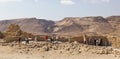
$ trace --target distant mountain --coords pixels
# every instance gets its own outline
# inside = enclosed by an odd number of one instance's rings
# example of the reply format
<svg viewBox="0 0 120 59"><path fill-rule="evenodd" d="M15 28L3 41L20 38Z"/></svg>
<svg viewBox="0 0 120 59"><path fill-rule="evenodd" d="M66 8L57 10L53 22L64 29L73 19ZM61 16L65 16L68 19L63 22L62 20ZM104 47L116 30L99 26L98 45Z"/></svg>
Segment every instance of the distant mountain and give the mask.
<svg viewBox="0 0 120 59"><path fill-rule="evenodd" d="M32 33L42 34L55 33L61 34L74 35L72 34L77 35L87 33L87 34L91 33L96 34L106 34L111 33L120 32L120 16L111 16L106 18L100 17L102 16L98 16L94 17L92 16L90 17L81 17L83 18L77 17L67 17L57 22L52 21L43 19L29 18L14 19L8 20L4 20L0 21L0 31L5 31L7 27L11 24L18 24L21 28L24 31Z"/></svg>
<svg viewBox="0 0 120 59"><path fill-rule="evenodd" d="M114 31L114 27L113 29L111 25L107 20L107 19L102 18L104 17L99 16L97 17L85 17L81 18L77 17L70 17L64 18L64 19L60 21L55 24L54 32L58 32L59 34L59 32L68 33L72 32L75 33L99 33L97 34L101 33L99 34L104 33L109 33Z"/></svg>
<svg viewBox="0 0 120 59"><path fill-rule="evenodd" d="M64 19L56 23L53 31L53 32L57 33L55 32L59 33L60 32L66 33L79 31L82 32L83 28L81 27L82 26L75 22L78 22L80 18L75 18L69 17L71 18L67 17L69 18L64 18Z"/></svg>
<svg viewBox="0 0 120 59"><path fill-rule="evenodd" d="M118 33L119 35L120 31L120 16L111 16L106 18L111 25L115 30L115 33Z"/></svg>
<svg viewBox="0 0 120 59"><path fill-rule="evenodd" d="M50 21L42 19L30 18L20 18L22 19L18 19L6 20L0 21L0 29L1 31L5 31L7 27L11 24L18 24L21 28L23 31L34 33L41 34L49 33L53 31L52 30L54 23L53 21Z"/></svg>

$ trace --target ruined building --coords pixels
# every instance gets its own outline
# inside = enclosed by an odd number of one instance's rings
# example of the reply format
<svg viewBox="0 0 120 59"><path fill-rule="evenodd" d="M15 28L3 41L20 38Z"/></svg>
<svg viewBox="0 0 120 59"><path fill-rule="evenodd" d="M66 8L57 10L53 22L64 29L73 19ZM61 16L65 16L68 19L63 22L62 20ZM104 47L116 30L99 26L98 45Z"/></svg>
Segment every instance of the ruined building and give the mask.
<svg viewBox="0 0 120 59"><path fill-rule="evenodd" d="M24 32L20 29L19 25L12 24L11 23L4 34L5 36L4 40L7 42L19 41L17 40L19 39L24 40L25 37L32 37L34 36L30 33Z"/></svg>
<svg viewBox="0 0 120 59"><path fill-rule="evenodd" d="M78 42L90 45L94 45L103 46L110 46L111 44L111 43L106 36L92 36L82 35L84 36L74 37L70 39L71 42L75 41L79 41Z"/></svg>

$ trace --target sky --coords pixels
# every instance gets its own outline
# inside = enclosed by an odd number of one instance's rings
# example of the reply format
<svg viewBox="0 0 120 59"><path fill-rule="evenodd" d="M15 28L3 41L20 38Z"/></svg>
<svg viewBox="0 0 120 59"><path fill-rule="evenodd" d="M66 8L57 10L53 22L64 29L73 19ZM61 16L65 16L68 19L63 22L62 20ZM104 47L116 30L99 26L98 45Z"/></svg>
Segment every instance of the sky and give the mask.
<svg viewBox="0 0 120 59"><path fill-rule="evenodd" d="M0 0L0 20L9 19L24 18L29 18L34 17L42 19L54 20L55 21L63 19L65 17L79 17L94 16L101 16L105 17L115 15L120 15L120 0Z"/></svg>

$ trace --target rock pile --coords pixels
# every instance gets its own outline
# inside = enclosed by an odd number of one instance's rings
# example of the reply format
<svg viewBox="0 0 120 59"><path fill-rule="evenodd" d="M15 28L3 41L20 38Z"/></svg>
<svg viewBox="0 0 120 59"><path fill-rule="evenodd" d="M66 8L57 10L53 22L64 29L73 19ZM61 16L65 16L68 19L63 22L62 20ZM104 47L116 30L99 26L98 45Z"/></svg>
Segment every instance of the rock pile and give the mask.
<svg viewBox="0 0 120 59"><path fill-rule="evenodd" d="M11 44L6 44L7 46L11 46L16 49L14 50L19 53L25 53L29 54L30 53L31 54L35 52L33 51L37 51L37 53L42 53L52 51L56 51L60 54L74 55L83 53L87 53L102 54L113 54L120 55L120 51L118 50L114 50L113 48L109 47L95 46L82 44L75 42L69 43L67 42L58 44L46 42L38 42L40 43L33 44L29 44L27 45L23 44L19 45L13 44L9 45Z"/></svg>

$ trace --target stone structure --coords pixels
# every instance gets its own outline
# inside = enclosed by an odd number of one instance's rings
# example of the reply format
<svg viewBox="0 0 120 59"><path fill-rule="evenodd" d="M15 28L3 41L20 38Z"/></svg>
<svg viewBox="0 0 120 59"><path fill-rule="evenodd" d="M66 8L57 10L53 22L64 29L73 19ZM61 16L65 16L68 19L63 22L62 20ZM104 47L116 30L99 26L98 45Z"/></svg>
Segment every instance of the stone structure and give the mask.
<svg viewBox="0 0 120 59"><path fill-rule="evenodd" d="M25 32L24 32L20 29L19 25L11 24L10 24L8 28L7 27L7 31L3 34L5 34L5 36L4 40L7 42L19 41L17 40L19 39L24 40L25 37L29 37L32 38L34 36L32 34Z"/></svg>
<svg viewBox="0 0 120 59"><path fill-rule="evenodd" d="M107 46L111 45L111 43L108 39L107 37L103 36L90 36L84 35L82 36L70 38L72 39L70 41L72 42L77 41L81 43L92 45L103 46Z"/></svg>

